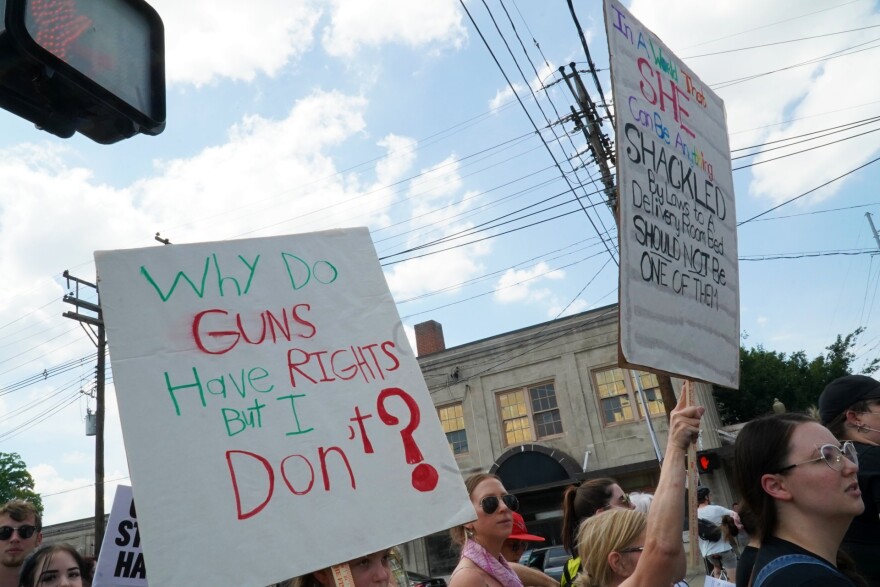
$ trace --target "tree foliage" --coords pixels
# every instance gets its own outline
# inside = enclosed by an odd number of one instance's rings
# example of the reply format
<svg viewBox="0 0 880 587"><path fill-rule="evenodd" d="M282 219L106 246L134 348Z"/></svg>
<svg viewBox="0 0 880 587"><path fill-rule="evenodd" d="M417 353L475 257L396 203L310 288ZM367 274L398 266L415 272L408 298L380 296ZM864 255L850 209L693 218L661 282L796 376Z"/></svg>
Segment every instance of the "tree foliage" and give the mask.
<svg viewBox="0 0 880 587"><path fill-rule="evenodd" d="M34 481L19 454L0 452L0 506L12 499L21 499L29 501L34 504L38 511L42 514L43 506L40 495L33 491L34 487Z"/></svg>
<svg viewBox="0 0 880 587"><path fill-rule="evenodd" d="M788 355L764 349L761 345L748 349L741 347L740 389L736 390L715 386L713 391L720 416L725 424L745 422L758 416L770 413L775 399L780 400L789 411L805 411L817 404L818 398L827 383L838 377L852 373L853 362L857 359L854 350L857 339L864 329L860 327L845 337L838 335L834 343L826 347L826 353L809 360L803 350ZM878 370L880 359L875 359L859 372L863 374L870 374Z"/></svg>

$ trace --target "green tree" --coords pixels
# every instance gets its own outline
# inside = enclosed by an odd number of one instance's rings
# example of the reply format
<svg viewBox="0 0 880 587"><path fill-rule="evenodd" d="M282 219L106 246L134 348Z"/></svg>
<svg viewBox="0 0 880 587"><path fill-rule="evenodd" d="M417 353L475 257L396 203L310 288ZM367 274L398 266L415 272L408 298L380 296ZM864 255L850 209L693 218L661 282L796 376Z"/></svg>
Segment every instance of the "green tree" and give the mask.
<svg viewBox="0 0 880 587"><path fill-rule="evenodd" d="M15 453L6 453L0 452L0 506L12 499L21 499L29 501L34 504L38 511L42 514L43 506L40 495L34 492L34 481L19 454Z"/></svg>
<svg viewBox="0 0 880 587"><path fill-rule="evenodd" d="M744 422L764 414L770 413L775 399L779 399L791 411L804 411L815 405L822 390L833 379L851 373L856 356L854 350L858 337L865 329L859 328L845 337L838 335L834 343L826 347L826 353L809 360L803 350L789 355L764 349L761 345L748 349L741 347L740 389L736 390L715 386L713 391L720 416L725 424ZM878 370L880 359L875 359L859 372L863 374L870 374Z"/></svg>

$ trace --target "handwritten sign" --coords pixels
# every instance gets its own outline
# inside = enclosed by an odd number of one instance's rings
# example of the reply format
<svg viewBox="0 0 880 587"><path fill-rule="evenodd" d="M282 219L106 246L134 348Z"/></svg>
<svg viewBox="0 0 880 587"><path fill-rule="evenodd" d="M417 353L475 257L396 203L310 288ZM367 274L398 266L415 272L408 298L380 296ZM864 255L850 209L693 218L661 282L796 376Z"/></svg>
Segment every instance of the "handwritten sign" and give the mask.
<svg viewBox="0 0 880 587"><path fill-rule="evenodd" d="M214 585L220 587L264 585L335 564L471 520L476 517L383 276L367 229L348 229L302 235L95 253L100 294L144 552L154 586Z"/></svg>
<svg viewBox="0 0 880 587"><path fill-rule="evenodd" d="M136 511L130 486L121 485L117 487L106 531L104 535L94 578L92 582L93 587L147 587L146 570L140 540Z"/></svg>
<svg viewBox="0 0 880 587"><path fill-rule="evenodd" d="M739 380L739 294L735 202L724 103L656 37L615 0L606 0L604 6L612 72L619 195L620 291L620 341L621 363L736 388Z"/></svg>

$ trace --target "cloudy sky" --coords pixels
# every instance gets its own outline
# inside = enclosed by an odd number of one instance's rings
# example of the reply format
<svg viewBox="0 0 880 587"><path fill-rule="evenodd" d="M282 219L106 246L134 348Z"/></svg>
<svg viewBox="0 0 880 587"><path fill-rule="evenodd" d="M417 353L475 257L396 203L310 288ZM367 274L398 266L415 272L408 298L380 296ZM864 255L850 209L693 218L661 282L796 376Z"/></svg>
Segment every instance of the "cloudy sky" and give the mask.
<svg viewBox="0 0 880 587"><path fill-rule="evenodd" d="M79 136L63 141L8 113L0 112L0 264L7 283L0 304L0 451L20 453L36 480L49 524L89 516L93 510L94 440L84 435L84 414L93 407L94 345L77 322L63 318L64 271L94 281L93 250L157 246L156 233L177 243L256 237L350 226L368 226L405 326L432 319L442 322L448 347L616 302L617 270L596 231L615 236L614 222L598 193L598 172L572 122L559 123L574 102L557 69L570 63L583 72L589 66L566 3L561 0L466 0L473 22L457 0L250 0L152 0L166 28L167 128L159 137L140 136L106 147ZM869 253L878 249L864 213L880 211L876 192L880 83L874 72L880 40L880 18L874 1L752 0L717 2L635 0L629 8L726 101L739 222L811 192L739 228L741 324L746 344L816 355L837 336L864 325L857 364L880 352L880 307L874 309L880 266ZM605 96L611 100L606 44L600 2L574 2ZM111 377L106 454L107 504L128 474ZM589 218L568 192L560 169L583 186ZM599 96L587 73L588 90Z"/></svg>

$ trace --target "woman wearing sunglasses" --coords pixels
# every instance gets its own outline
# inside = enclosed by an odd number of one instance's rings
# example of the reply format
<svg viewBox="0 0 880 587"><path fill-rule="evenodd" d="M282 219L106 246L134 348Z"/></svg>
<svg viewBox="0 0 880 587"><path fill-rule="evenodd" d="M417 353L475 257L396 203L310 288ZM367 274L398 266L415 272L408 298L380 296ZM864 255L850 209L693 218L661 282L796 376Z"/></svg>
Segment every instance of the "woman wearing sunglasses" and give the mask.
<svg viewBox="0 0 880 587"><path fill-rule="evenodd" d="M500 480L496 476L482 473L471 476L464 482L476 512L477 519L473 522L454 528L450 531L453 542L462 547L461 558L452 574L449 587L522 587L522 583L515 572L501 554L503 543L512 532L513 524L513 514L519 506L516 496L508 494Z"/></svg>
<svg viewBox="0 0 880 587"><path fill-rule="evenodd" d="M869 377L858 375L851 375L836 379L827 386L819 398L820 416L824 425L841 441L851 441L858 453L859 465L858 480L866 510L854 519L848 529L842 544L842 550L852 557L860 574L874 587L880 587L880 382Z"/></svg>
<svg viewBox="0 0 880 587"><path fill-rule="evenodd" d="M662 465L660 477L648 515L631 509L613 508L607 512L590 517L581 526L577 536L578 553L582 562L581 571L574 583L576 587L669 587L683 578L687 570L682 537L684 519L686 455L687 450L698 434L700 419L704 411L703 407L685 405L681 399L671 413L666 454Z"/></svg>
<svg viewBox="0 0 880 587"><path fill-rule="evenodd" d="M850 587L864 584L858 577L838 563L838 549L852 519L864 510L857 478L858 458L852 443L840 444L830 431L814 420L799 414L780 414L751 421L738 434L735 447L735 482L746 506L758 520L761 545L752 572L751 581L752 587L795 587L799 586Z"/></svg>

